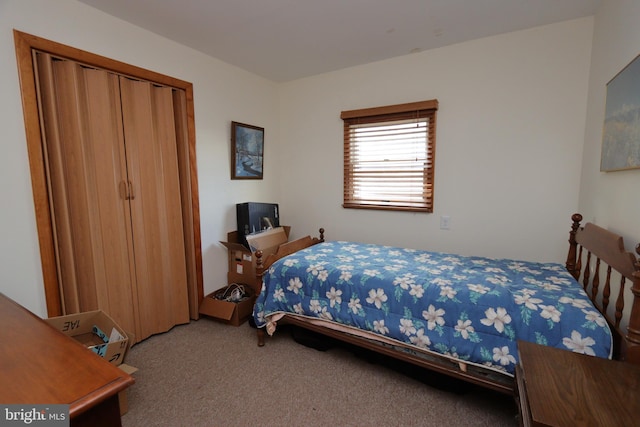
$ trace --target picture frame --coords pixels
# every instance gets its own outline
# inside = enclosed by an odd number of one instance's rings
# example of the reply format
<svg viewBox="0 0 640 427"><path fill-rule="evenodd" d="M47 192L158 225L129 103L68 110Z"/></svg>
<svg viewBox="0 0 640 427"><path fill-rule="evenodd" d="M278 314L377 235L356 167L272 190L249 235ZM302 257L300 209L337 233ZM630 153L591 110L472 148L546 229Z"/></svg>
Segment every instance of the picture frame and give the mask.
<svg viewBox="0 0 640 427"><path fill-rule="evenodd" d="M640 112L640 55L638 55L614 77L607 83L606 92L605 112L600 171L607 172L640 168Z"/></svg>
<svg viewBox="0 0 640 427"><path fill-rule="evenodd" d="M232 121L231 124L231 180L254 179L263 179L264 141L264 128L243 123Z"/></svg>

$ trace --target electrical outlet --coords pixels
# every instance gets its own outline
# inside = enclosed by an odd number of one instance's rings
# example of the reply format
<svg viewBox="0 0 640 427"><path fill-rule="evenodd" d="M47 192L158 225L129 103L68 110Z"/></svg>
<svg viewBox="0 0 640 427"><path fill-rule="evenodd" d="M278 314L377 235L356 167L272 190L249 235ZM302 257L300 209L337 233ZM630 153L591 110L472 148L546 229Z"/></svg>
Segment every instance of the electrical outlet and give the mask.
<svg viewBox="0 0 640 427"><path fill-rule="evenodd" d="M446 215L440 217L440 229L447 230L451 229L450 228L450 220L451 220L450 216Z"/></svg>

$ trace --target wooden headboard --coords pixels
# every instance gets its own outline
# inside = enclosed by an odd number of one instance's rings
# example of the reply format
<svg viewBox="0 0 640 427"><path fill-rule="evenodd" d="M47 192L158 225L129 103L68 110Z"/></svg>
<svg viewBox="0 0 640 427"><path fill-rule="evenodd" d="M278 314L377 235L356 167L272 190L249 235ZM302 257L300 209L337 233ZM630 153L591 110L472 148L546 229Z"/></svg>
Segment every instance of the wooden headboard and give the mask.
<svg viewBox="0 0 640 427"><path fill-rule="evenodd" d="M622 237L591 223L581 226L582 215L576 213L572 217L573 222L569 241L570 247L566 263L567 270L579 281L596 306L607 319L614 335L614 359L624 360L636 364L640 364L640 262L633 253L626 251ZM625 295L631 291L631 307L625 307ZM634 248L640 256L640 243ZM626 329L620 326L628 322Z"/></svg>

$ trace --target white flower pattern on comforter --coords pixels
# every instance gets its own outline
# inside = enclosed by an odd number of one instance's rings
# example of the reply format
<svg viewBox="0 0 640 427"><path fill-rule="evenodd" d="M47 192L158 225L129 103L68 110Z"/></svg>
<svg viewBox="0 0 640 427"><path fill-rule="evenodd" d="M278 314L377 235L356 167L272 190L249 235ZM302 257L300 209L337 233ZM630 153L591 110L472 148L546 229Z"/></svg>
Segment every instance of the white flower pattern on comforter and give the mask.
<svg viewBox="0 0 640 427"><path fill-rule="evenodd" d="M318 318L376 333L425 350L442 354L459 361L481 365L497 371L512 375L517 361L517 340L523 340L605 358L610 357L612 345L611 333L604 318L593 305L578 282L559 264L472 257L367 244L334 241L321 243L288 256L274 263L265 275L263 287L254 307L254 318L258 327L264 327L272 314L286 312Z"/></svg>

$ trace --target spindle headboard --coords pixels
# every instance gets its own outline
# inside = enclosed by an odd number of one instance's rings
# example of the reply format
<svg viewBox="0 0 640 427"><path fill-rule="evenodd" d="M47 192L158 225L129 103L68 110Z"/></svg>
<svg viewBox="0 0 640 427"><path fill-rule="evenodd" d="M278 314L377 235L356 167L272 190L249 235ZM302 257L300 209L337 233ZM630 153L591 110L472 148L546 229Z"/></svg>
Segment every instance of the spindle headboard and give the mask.
<svg viewBox="0 0 640 427"><path fill-rule="evenodd" d="M572 217L573 223L569 241L570 248L566 264L567 269L582 285L598 309L605 315L614 335L614 359L623 360L640 365L640 262L633 253L626 251L622 236L591 223L581 226L582 215L575 213ZM635 248L640 255L640 243Z"/></svg>

